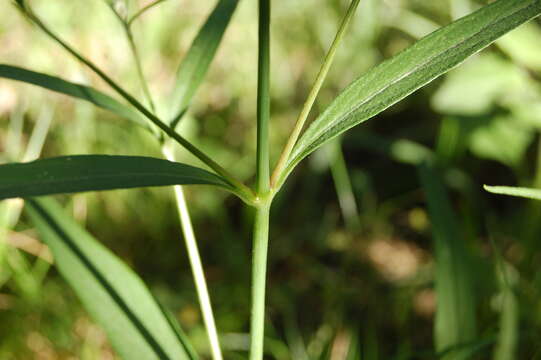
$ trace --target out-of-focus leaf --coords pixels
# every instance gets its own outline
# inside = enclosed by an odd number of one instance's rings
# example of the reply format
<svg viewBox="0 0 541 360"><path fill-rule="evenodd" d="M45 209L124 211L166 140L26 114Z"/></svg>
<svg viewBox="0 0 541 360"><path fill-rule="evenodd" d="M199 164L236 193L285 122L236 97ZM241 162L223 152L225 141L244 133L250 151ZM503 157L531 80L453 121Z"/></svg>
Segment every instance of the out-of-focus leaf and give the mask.
<svg viewBox="0 0 541 360"><path fill-rule="evenodd" d="M539 40L541 37L541 28L537 24L532 22L523 25L499 39L496 43L506 54L519 63L528 67L533 70L541 71L541 47L539 46Z"/></svg>
<svg viewBox="0 0 541 360"><path fill-rule="evenodd" d="M404 51L369 71L347 87L307 129L294 148L286 165L286 169L282 174L282 181L296 164L324 143L354 126L374 116L457 65L473 54L479 51L504 34L541 13L541 2L537 0L512 1L506 0L499 0L483 7L477 11L442 28L422 39Z"/></svg>
<svg viewBox="0 0 541 360"><path fill-rule="evenodd" d="M477 116L485 114L490 111L492 106L511 95L518 94L525 90L530 80L527 74L511 62L495 54L483 54L470 60L459 68L450 72L444 82L435 93L432 99L432 105L435 110L442 113L466 116Z"/></svg>
<svg viewBox="0 0 541 360"><path fill-rule="evenodd" d="M476 330L475 299L471 283L472 273L468 253L459 229L459 224L450 203L442 181L436 169L426 163L419 167L420 179L425 191L434 240L436 268L435 285L437 300L437 304L434 333L436 351L440 352L469 343L476 340ZM450 351L442 359L451 360L468 359L469 350Z"/></svg>
<svg viewBox="0 0 541 360"><path fill-rule="evenodd" d="M88 101L99 107L110 111L119 116L133 121L146 127L146 123L137 112L133 111L130 107L119 102L113 98L97 90L87 86L66 81L56 77L10 65L0 64L0 78L5 78L24 82L39 86L47 89L77 98Z"/></svg>
<svg viewBox="0 0 541 360"><path fill-rule="evenodd" d="M174 103L172 108L175 113L172 116L172 126L174 127L185 113L192 99L203 80L214 57L226 29L239 1L237 0L220 0L198 33L178 70L176 82L176 87L173 94L173 99Z"/></svg>
<svg viewBox="0 0 541 360"><path fill-rule="evenodd" d="M60 206L52 199L43 198L27 200L26 207L42 238L52 251L56 265L64 278L74 290L93 319L103 327L116 351L125 359L192 359L183 344L187 339L181 339L160 307L140 278L119 259L64 213Z"/></svg>
<svg viewBox="0 0 541 360"><path fill-rule="evenodd" d="M484 189L489 192L496 194L527 198L537 200L541 200L541 189L526 188L522 187L502 186L494 186L484 185Z"/></svg>
<svg viewBox="0 0 541 360"><path fill-rule="evenodd" d="M55 194L152 186L195 184L203 184L214 185L229 188L225 180L202 169L180 163L150 157L130 156L86 155L76 155L38 160L26 163L15 163L0 165L0 199L19 197L28 197Z"/></svg>
<svg viewBox="0 0 541 360"><path fill-rule="evenodd" d="M480 157L495 160L512 167L516 167L523 158L523 156L528 146L534 138L534 133L531 128L512 117L501 116L490 120L486 125L476 128L469 135L469 147L473 153Z"/></svg>
<svg viewBox="0 0 541 360"><path fill-rule="evenodd" d="M519 302L515 290L517 284L519 280L519 274L511 265L506 263L501 259L497 262L501 270L497 273L500 286L499 302L500 320L500 326L497 343L494 349L494 360L513 360L517 358L517 353L519 336L519 327L520 317Z"/></svg>

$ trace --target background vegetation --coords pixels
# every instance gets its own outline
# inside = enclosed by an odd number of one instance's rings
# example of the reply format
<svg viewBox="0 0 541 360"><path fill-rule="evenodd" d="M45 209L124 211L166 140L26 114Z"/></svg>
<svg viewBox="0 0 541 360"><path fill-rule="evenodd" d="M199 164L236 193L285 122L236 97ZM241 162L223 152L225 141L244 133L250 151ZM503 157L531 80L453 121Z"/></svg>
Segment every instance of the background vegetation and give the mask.
<svg viewBox="0 0 541 360"><path fill-rule="evenodd" d="M541 28L538 20L520 27L445 76L316 153L291 177L273 207L269 264L267 348L270 359L403 359L434 358L433 335L435 312L444 310L435 303L435 284L449 284L461 278L461 309L472 334L468 349L477 351L478 359L541 359L541 244L541 206L534 202L485 193L483 183L541 187ZM23 215L19 220L20 201L0 202L0 359L115 359L102 331L95 326L50 263L50 256ZM139 273L163 304L172 310L202 354L207 345L171 192L168 188L98 192L61 197L73 216ZM159 156L159 149L149 135L90 105L23 84L0 79L0 161L21 160L46 135L41 157L93 153ZM244 180L254 166L257 47L256 3L241 1L205 82L180 130ZM186 188L226 358L244 358L248 343L251 215L227 194L207 187ZM347 6L344 0L276 1L272 21L272 117L271 160L276 160ZM424 35L485 3L465 0L431 2L412 0L363 0L315 107L324 107L347 84L365 70L400 51ZM128 88L139 89L135 69L119 24L103 1L33 1L36 11L76 47ZM148 13L133 27L153 94L161 100L173 86L175 69L214 2L168 0ZM0 60L90 85L108 91L105 85L24 20L5 0L0 13ZM441 170L419 166L425 159L437 159ZM178 161L198 164L189 154L180 151ZM126 3L132 11L149 2L132 0ZM452 255L447 267L434 265L448 253Z"/></svg>

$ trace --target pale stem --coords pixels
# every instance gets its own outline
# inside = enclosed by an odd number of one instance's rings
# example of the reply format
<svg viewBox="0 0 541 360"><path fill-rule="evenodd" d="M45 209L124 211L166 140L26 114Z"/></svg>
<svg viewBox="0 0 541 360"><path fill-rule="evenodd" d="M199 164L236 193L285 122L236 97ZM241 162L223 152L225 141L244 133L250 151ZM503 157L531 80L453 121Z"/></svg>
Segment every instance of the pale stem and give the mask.
<svg viewBox="0 0 541 360"><path fill-rule="evenodd" d="M250 343L250 360L262 360L264 347L265 302L266 284L267 255L268 249L269 222L270 208L270 200L266 200L256 208L254 224L252 258L252 306L251 310Z"/></svg>
<svg viewBox="0 0 541 360"><path fill-rule="evenodd" d="M193 276L202 314L206 329L213 360L221 360L223 359L220 347L218 335L205 277L195 235L189 213L183 190L180 185L176 185L174 188L181 226ZM162 149L164 156L170 161L175 161L174 156L171 151L164 146Z"/></svg>
<svg viewBox="0 0 541 360"><path fill-rule="evenodd" d="M141 85L146 98L152 112L156 114L156 109L148 84L146 80L143 72L142 65L138 50L134 40L133 35L130 28L126 25L124 25L125 30L128 41L131 51L133 55L136 68Z"/></svg>

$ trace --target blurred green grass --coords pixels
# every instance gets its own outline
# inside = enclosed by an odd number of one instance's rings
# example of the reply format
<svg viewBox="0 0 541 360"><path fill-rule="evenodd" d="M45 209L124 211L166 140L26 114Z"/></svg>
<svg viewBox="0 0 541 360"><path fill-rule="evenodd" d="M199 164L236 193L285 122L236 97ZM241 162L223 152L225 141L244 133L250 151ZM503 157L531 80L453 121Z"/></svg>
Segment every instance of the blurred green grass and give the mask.
<svg viewBox="0 0 541 360"><path fill-rule="evenodd" d="M518 314L514 328L518 339L516 358L533 358L541 353L540 262L541 206L529 201L496 197L481 190L484 183L541 187L539 132L541 124L541 50L539 22L523 26L446 76L343 137L341 147L358 213L344 216L331 171L333 158L326 149L312 156L289 181L273 208L269 266L268 317L269 359L404 359L433 358L434 288L434 248L431 225L416 168L426 157L438 160L469 252L473 253L478 341L489 341L476 355L482 359L499 356L496 341L506 306L502 297L510 288L501 285L497 257L516 274L513 287ZM24 218L1 236L7 241L0 245L0 359L114 359L104 335L89 319L70 290L36 253L37 237ZM199 349L205 353L206 341L170 188L114 191L61 197L76 218L135 269L165 305L172 309ZM250 180L255 163L256 9L254 2L241 1L207 78L180 130L242 179ZM0 161L20 159L33 128L48 110L54 116L41 156L94 153L159 155L159 148L147 134L114 117L87 104L18 83L0 80ZM244 358L249 314L250 216L239 203L216 190L195 187L186 190L191 210L227 358ZM275 161L312 82L346 5L344 0L285 1L274 5L272 55L272 121L271 156ZM319 111L349 82L373 65L403 49L424 34L481 4L465 0L442 2L364 0L315 107ZM115 18L101 1L35 0L35 8L58 32L130 90L141 96L127 46ZM147 78L160 108L173 85L175 69L213 3L169 0L145 15L134 28ZM106 91L103 84L22 19L8 3L0 14L0 61L86 83ZM197 163L186 153L179 151L179 161ZM135 10L146 2L131 0L128 9ZM354 216L359 226L349 226L347 216ZM28 246L15 241L22 236L31 240Z"/></svg>

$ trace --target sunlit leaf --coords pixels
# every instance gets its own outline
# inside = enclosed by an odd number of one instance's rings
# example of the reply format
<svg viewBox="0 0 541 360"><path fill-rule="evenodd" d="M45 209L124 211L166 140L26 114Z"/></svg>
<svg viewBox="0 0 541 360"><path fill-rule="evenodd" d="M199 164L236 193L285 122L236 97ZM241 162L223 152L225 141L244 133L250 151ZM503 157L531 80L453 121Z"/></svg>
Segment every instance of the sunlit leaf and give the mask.
<svg viewBox="0 0 541 360"><path fill-rule="evenodd" d="M99 107L108 110L121 117L137 122L138 124L146 126L145 121L140 117L138 113L131 109L130 107L119 102L113 98L97 90L87 86L66 81L56 77L10 65L0 64L0 78L5 78L20 81L39 86L57 92L90 102Z"/></svg>
<svg viewBox="0 0 541 360"><path fill-rule="evenodd" d="M407 49L364 74L344 90L308 128L298 142L292 152L281 180L305 157L326 142L356 125L374 116L462 62L471 55L479 51L504 34L541 13L541 0L499 0L481 8L477 11L442 28L423 38Z"/></svg>
<svg viewBox="0 0 541 360"><path fill-rule="evenodd" d="M199 168L183 164L155 158L135 156L83 155L77 155L37 160L26 163L15 163L0 165L0 199L19 197L28 197L54 194L154 186L198 184L214 185L228 188L227 182L218 176Z"/></svg>
<svg viewBox="0 0 541 360"><path fill-rule="evenodd" d="M484 185L484 189L489 192L496 194L527 198L537 200L541 200L541 189L526 188L522 187L502 186L492 186Z"/></svg>
<svg viewBox="0 0 541 360"><path fill-rule="evenodd" d="M198 33L178 70L176 82L176 86L173 96L174 105L172 110L176 112L172 121L173 127L178 122L185 112L197 90L202 82L214 57L226 29L239 1L237 0L220 0Z"/></svg>
<svg viewBox="0 0 541 360"><path fill-rule="evenodd" d="M103 327L114 349L125 359L193 359L183 344L188 340L179 337L179 333L173 328L179 324L172 324L173 319L168 318L139 277L124 263L64 213L61 207L51 198L26 200L26 207L31 219L36 226L42 239L50 248L59 272L73 289L89 313L97 323Z"/></svg>

